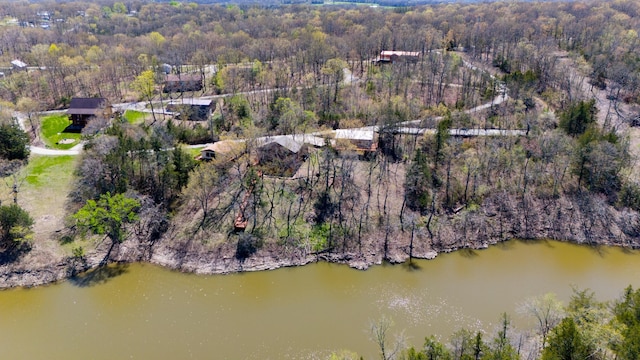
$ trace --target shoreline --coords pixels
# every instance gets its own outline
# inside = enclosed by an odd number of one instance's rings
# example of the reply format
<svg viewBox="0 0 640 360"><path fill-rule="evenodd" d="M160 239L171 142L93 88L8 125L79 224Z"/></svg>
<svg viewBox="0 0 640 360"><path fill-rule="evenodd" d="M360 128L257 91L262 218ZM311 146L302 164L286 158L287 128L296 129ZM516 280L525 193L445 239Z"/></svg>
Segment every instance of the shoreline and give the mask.
<svg viewBox="0 0 640 360"><path fill-rule="evenodd" d="M200 275L208 275L270 270L285 267L301 266L318 261L325 261L342 264L361 270L384 262L403 263L411 258L422 259L433 259L439 254L466 249L479 250L514 239L537 240L554 240L589 246L614 246L630 249L640 248L640 214L608 206L600 196L561 196L551 202L531 197L526 208L505 206L518 203L516 199L496 196L486 198L481 208L456 215L437 214L437 225L429 236L425 231L419 236L412 236L411 232L398 226L390 230L377 229L363 235L361 239L337 241L331 251L315 253L295 239L288 241L264 238L264 245L243 259L238 260L238 240L213 233L185 236L184 225L177 220L161 238L153 241L132 235L125 241L110 249L110 242L100 242L95 249L82 258L58 256L36 257L47 261L38 262L28 253L14 261L0 265L0 289L19 287L27 288L59 282L100 266L103 262L106 254L110 254L108 263L126 263L145 262L182 272Z"/></svg>
<svg viewBox="0 0 640 360"><path fill-rule="evenodd" d="M313 254L302 257L294 257L287 259L268 258L261 256L256 256L241 262L235 259L225 259L227 267L218 264L213 266L205 261L197 262L199 266L192 261L179 264L174 262L162 255L156 255L148 259L127 259L119 258L109 262L108 265L143 263L161 267L165 269L198 276L207 275L223 275L247 272L276 270L282 268L303 266L314 263L323 262L346 265L357 271L365 271L372 266L379 266L386 262L395 265L405 264L410 260L408 254L396 252L387 258L374 254L364 256L350 253L340 254L335 253ZM67 258L60 261L32 269L24 268L17 268L12 271L0 271L0 291L19 288L26 289L53 285L70 280L74 277L102 267L99 259L101 254L95 252L82 263L73 258ZM480 246L447 248L440 251L415 252L411 259L424 260L433 260L441 254L451 253L464 250L483 250L495 245L511 241L558 241L595 248L602 246L634 250L638 247L625 245L604 243L588 244L576 241L542 238L522 239L512 238L485 244Z"/></svg>

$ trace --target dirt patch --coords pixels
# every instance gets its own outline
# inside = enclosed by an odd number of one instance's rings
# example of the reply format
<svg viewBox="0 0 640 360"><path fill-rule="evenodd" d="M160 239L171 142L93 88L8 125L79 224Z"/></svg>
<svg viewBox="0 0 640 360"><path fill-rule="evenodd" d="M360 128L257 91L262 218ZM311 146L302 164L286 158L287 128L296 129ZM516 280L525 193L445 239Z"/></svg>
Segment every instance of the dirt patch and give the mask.
<svg viewBox="0 0 640 360"><path fill-rule="evenodd" d="M61 144L72 144L76 142L76 141L77 140L64 138L60 140L56 143Z"/></svg>

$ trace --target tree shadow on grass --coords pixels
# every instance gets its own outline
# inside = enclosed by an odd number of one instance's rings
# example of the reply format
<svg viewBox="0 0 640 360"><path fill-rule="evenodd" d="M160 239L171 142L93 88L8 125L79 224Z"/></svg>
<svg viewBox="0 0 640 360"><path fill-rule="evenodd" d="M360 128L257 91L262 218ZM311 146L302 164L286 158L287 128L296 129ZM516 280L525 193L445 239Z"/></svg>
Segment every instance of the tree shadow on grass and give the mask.
<svg viewBox="0 0 640 360"><path fill-rule="evenodd" d="M103 265L74 276L69 279L70 283L79 287L91 287L97 285L103 284L116 277L128 272L129 264L113 264L109 265Z"/></svg>

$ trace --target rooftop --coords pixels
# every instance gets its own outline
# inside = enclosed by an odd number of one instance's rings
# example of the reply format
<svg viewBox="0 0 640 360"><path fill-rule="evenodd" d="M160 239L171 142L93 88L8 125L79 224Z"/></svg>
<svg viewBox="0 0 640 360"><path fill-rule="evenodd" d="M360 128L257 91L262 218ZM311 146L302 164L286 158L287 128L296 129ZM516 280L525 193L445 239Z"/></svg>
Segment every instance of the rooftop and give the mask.
<svg viewBox="0 0 640 360"><path fill-rule="evenodd" d="M67 113L71 114L82 115L94 115L97 109L99 109L103 107L107 104L107 100L104 98L72 98Z"/></svg>
<svg viewBox="0 0 640 360"><path fill-rule="evenodd" d="M191 105L206 106L210 106L212 102L212 100L208 100L191 98L185 98L183 99L173 100L169 102L169 105Z"/></svg>
<svg viewBox="0 0 640 360"><path fill-rule="evenodd" d="M16 59L12 61L11 60L11 64L16 67L20 68L24 68L27 67L27 64L17 59Z"/></svg>
<svg viewBox="0 0 640 360"><path fill-rule="evenodd" d="M414 56L416 57L420 55L420 52L397 51L396 51L381 51L381 56Z"/></svg>
<svg viewBox="0 0 640 360"><path fill-rule="evenodd" d="M212 151L216 153L222 154L237 153L241 152L244 145L242 142L235 141L229 140L224 140L222 141L218 141L203 148L200 152L207 151Z"/></svg>
<svg viewBox="0 0 640 360"><path fill-rule="evenodd" d="M334 131L335 135L335 139L361 140L366 140L373 141L375 137L375 130L349 129L338 129Z"/></svg>
<svg viewBox="0 0 640 360"><path fill-rule="evenodd" d="M190 81L201 81L202 79L200 75L198 74L167 74L165 78L166 83L167 82L171 82Z"/></svg>
<svg viewBox="0 0 640 360"><path fill-rule="evenodd" d="M305 134L298 134L296 135L282 135L266 137L257 139L257 145L261 147L275 142L295 153L299 152L304 144L308 144L312 145L316 147L321 147L326 144L326 140L323 138L311 135Z"/></svg>

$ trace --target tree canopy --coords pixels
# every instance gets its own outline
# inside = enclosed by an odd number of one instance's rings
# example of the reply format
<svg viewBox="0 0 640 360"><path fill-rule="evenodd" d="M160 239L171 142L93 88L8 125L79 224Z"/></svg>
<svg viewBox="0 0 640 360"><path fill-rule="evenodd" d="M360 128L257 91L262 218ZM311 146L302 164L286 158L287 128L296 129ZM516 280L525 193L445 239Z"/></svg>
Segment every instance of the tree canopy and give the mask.
<svg viewBox="0 0 640 360"><path fill-rule="evenodd" d="M29 240L32 232L31 229L34 221L26 211L16 204L6 205L0 206L0 225L1 237L0 241L4 249L10 249L22 242Z"/></svg>
<svg viewBox="0 0 640 360"><path fill-rule="evenodd" d="M124 241L126 233L124 227L126 224L134 222L138 219L136 212L140 207L140 202L135 199L127 197L122 194L111 195L109 192L100 196L99 201L89 200L74 216L80 229L84 231L90 231L95 234L106 235L113 243L120 243Z"/></svg>
<svg viewBox="0 0 640 360"><path fill-rule="evenodd" d="M0 127L0 157L9 160L13 160L17 159L22 160L28 158L30 151L28 146L29 144L29 138L27 134L16 125L1 124Z"/></svg>
<svg viewBox="0 0 640 360"><path fill-rule="evenodd" d="M567 110L561 113L559 125L566 133L572 136L578 136L583 134L591 124L595 123L597 110L595 106L595 100L592 100L586 101L580 101L569 106Z"/></svg>

